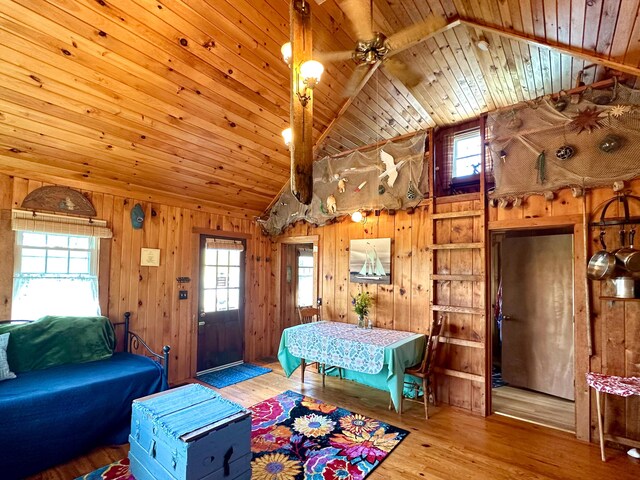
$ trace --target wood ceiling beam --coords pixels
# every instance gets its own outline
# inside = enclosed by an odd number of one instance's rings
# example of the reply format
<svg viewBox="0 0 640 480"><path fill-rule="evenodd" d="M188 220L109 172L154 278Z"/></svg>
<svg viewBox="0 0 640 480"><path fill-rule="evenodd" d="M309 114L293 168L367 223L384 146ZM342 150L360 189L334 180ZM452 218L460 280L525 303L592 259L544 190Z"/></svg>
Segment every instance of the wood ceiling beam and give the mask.
<svg viewBox="0 0 640 480"><path fill-rule="evenodd" d="M640 76L640 68L627 65L601 57L580 49L559 45L554 45L538 38L529 37L522 33L511 30L507 30L465 19L460 19L459 23L468 27L495 34L506 38L516 40L540 48L551 50L587 61L600 64L606 67L635 76Z"/></svg>

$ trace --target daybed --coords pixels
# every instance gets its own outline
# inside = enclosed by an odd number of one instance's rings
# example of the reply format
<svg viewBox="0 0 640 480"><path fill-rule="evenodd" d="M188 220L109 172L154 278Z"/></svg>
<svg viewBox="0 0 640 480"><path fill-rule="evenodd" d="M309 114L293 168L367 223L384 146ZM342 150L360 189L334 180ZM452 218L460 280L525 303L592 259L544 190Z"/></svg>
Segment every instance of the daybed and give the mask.
<svg viewBox="0 0 640 480"><path fill-rule="evenodd" d="M46 317L32 323L14 324L0 324L0 334L9 332L9 367L17 373L17 378L0 382L0 477L4 479L19 479L71 459L101 445L126 443L130 428L131 406L134 399L167 389L167 367L169 347L164 347L164 355L155 354L135 333L129 331L129 312L124 322L116 325L124 325L124 352L115 353L115 328L105 317L92 317L100 326L77 317L75 324L72 317ZM87 362L83 350L98 352L97 358L109 357ZM46 368L52 356L57 361L80 361L85 363L66 363ZM90 340L77 340L79 327L83 332L92 331ZM141 350L145 347L147 356L129 353L130 349ZM12 338L24 345L12 345ZM19 352L20 348L32 349L30 352ZM41 369L20 371L34 366ZM105 345L112 351L101 352ZM11 366L12 356L17 367ZM51 354L47 360L46 352Z"/></svg>

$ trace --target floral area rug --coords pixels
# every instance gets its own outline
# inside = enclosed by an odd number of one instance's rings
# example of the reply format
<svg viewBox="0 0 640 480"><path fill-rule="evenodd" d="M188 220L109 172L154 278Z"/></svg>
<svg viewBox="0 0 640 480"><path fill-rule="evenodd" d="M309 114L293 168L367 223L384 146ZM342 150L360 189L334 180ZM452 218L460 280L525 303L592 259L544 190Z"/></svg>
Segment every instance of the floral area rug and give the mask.
<svg viewBox="0 0 640 480"><path fill-rule="evenodd" d="M356 480L363 479L377 467L407 435L407 431L382 422L291 391L287 391L277 396L259 403L252 407L252 480Z"/></svg>
<svg viewBox="0 0 640 480"><path fill-rule="evenodd" d="M291 391L287 391L274 397L259 403L250 408L252 412L252 480L361 480L368 476L408 434L407 431L385 423ZM134 480L129 471L127 458L85 475L75 480Z"/></svg>

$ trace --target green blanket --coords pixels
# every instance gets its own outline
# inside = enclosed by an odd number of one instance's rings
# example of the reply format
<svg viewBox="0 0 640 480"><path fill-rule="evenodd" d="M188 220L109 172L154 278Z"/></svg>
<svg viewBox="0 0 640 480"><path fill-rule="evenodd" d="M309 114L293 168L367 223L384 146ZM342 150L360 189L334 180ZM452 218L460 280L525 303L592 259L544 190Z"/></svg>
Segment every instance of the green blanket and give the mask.
<svg viewBox="0 0 640 480"><path fill-rule="evenodd" d="M115 333L112 325L107 317L70 317L46 316L34 322L26 324L0 325L0 334L7 332L11 333L7 351L9 364L12 370L17 373L48 368L57 365L72 363L81 363L105 359L112 356L115 345Z"/></svg>

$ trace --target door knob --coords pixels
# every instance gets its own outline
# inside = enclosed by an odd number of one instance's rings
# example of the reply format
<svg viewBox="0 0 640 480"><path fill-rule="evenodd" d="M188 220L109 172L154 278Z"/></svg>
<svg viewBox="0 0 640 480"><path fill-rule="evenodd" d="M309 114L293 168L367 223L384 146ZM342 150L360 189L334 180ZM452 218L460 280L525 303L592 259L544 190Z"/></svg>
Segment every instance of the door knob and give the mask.
<svg viewBox="0 0 640 480"><path fill-rule="evenodd" d="M205 312L203 311L200 312L200 317L203 318L205 317Z"/></svg>
<svg viewBox="0 0 640 480"><path fill-rule="evenodd" d="M510 316L506 315L503 316L503 321L510 321L512 318Z"/></svg>

